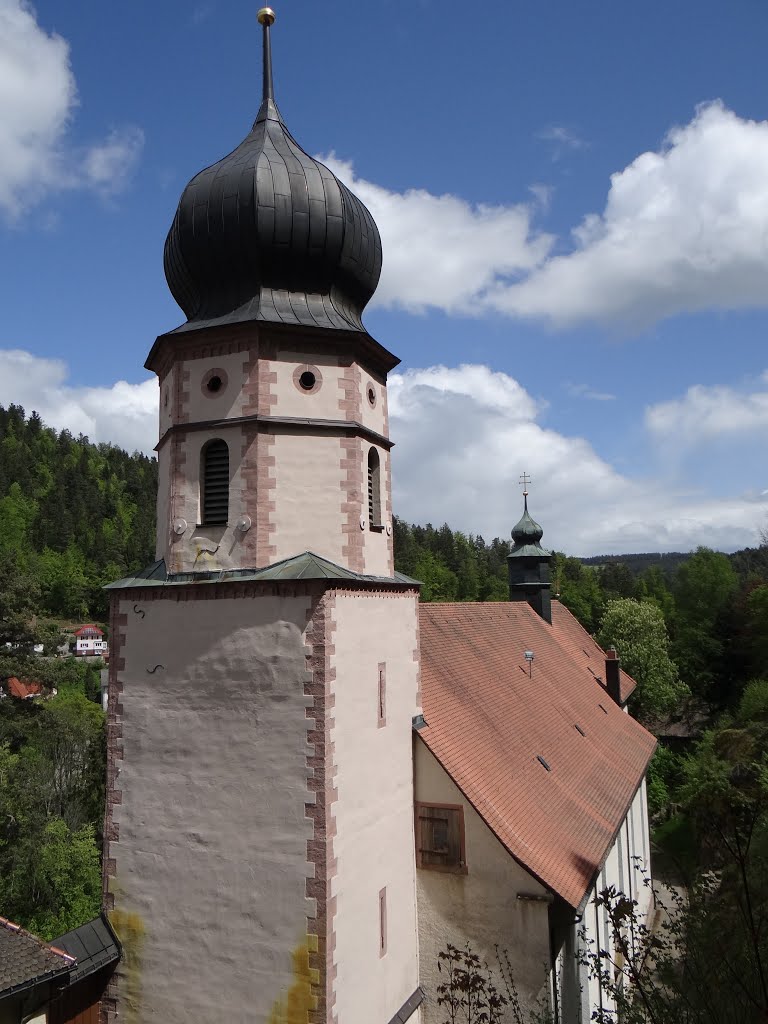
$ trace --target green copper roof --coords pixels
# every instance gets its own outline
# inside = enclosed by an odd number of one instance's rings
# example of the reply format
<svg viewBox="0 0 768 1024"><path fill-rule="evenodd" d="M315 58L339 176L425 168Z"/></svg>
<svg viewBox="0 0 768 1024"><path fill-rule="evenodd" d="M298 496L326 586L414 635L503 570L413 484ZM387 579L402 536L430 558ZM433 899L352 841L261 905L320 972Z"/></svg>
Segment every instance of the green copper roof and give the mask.
<svg viewBox="0 0 768 1024"><path fill-rule="evenodd" d="M527 493L524 492L524 512L521 518L512 531L513 547L509 557L547 556L552 553L541 547L540 542L543 536L543 529L530 515L527 505Z"/></svg>
<svg viewBox="0 0 768 1024"><path fill-rule="evenodd" d="M153 563L133 576L122 579L108 585L103 589L114 590L135 587L160 586L175 586L191 584L205 584L242 581L259 581L317 579L348 580L365 583L382 583L419 586L419 582L401 573L397 573L392 577L367 575L354 572L311 552L305 552L260 569L238 569L168 574L164 560Z"/></svg>

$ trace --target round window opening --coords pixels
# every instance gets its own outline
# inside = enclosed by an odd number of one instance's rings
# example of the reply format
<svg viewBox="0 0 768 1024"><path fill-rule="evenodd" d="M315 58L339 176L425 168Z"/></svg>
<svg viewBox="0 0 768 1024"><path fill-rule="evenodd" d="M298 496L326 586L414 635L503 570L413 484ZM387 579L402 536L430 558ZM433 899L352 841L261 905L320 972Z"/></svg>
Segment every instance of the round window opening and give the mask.
<svg viewBox="0 0 768 1024"><path fill-rule="evenodd" d="M367 390L367 397L370 405L375 407L376 401L376 396L374 388L370 385Z"/></svg>
<svg viewBox="0 0 768 1024"><path fill-rule="evenodd" d="M299 378L300 385L304 390L309 391L313 389L316 383L316 375L310 371L303 371Z"/></svg>
<svg viewBox="0 0 768 1024"><path fill-rule="evenodd" d="M220 391L223 385L222 377L214 374L207 382L206 386L209 392L216 393Z"/></svg>

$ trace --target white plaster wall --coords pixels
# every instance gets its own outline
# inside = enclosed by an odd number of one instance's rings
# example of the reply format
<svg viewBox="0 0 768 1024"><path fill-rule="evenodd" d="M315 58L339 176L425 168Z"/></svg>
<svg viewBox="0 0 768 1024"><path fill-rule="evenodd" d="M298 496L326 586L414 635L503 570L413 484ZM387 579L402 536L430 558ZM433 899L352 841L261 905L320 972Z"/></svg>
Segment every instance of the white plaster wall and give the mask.
<svg viewBox="0 0 768 1024"><path fill-rule="evenodd" d="M387 432L385 428L387 421L387 396L386 385L380 383L362 368L361 373L361 391L362 395L361 410L361 420L364 426L386 436ZM375 406L371 406L367 396L369 387L373 388L376 398Z"/></svg>
<svg viewBox="0 0 768 1024"><path fill-rule="evenodd" d="M331 353L304 353L293 350L280 350L278 360L268 363L268 371L276 373L277 379L272 386L272 394L277 397L277 402L269 411L269 415L337 420L345 418L339 408L339 401L344 395L338 383L345 371L339 366L339 357ZM303 369L306 365L316 366L320 371L322 382L320 388L315 393L309 393L296 386L293 380L294 373L299 366Z"/></svg>
<svg viewBox="0 0 768 1024"><path fill-rule="evenodd" d="M241 416L244 402L243 387L246 382L244 367L248 358L247 353L242 352L185 360L181 365L182 371L188 371L190 375L187 387L189 394L187 409L190 423ZM202 381L209 371L221 369L225 371L227 378L226 387L213 394L202 387Z"/></svg>
<svg viewBox="0 0 768 1024"><path fill-rule="evenodd" d="M314 913L314 901L306 899L307 848L312 829L304 814L307 799L305 653L302 635L308 616L308 597L279 597L178 601L173 596L140 604L144 618L134 612L135 597L120 603L128 622L121 696L124 755L117 783L123 802L114 809L120 840L110 846L117 865L114 889L118 909L138 914L147 930L140 962L141 1009L137 1019L172 1024L266 1021L274 1003L291 983L293 950L305 941L307 913Z"/></svg>
<svg viewBox="0 0 768 1024"><path fill-rule="evenodd" d="M176 380L176 375L172 366L164 378L160 381L159 394L159 437L161 438L173 422L173 415Z"/></svg>
<svg viewBox="0 0 768 1024"><path fill-rule="evenodd" d="M417 665L412 656L417 644L417 608L415 595L340 595L336 596L333 668L337 671L333 686L335 723L332 734L338 796L333 808L336 831L334 848L338 871L331 890L337 901L335 922L336 1006L339 1024L386 1024L418 986L418 967L413 820L412 717L417 712ZM379 891L387 887L387 951L382 957L379 948ZM386 663L386 726L378 726L378 665Z"/></svg>
<svg viewBox="0 0 768 1024"><path fill-rule="evenodd" d="M461 804L464 809L467 875L453 874L423 869L417 870L420 962L420 978L427 995L422 1011L423 1024L439 1024L445 1016L435 1002L437 986L443 978L437 971L438 954L449 942L461 948L469 941L474 952L491 965L495 963L495 945L508 949L522 1003L529 1008L548 992L547 975L550 965L548 902L517 900L518 894L547 896L547 890L510 856L422 742L415 738L415 800L422 802Z"/></svg>
<svg viewBox="0 0 768 1024"><path fill-rule="evenodd" d="M346 540L341 528L348 520L340 507L347 498L342 491L342 481L347 478L341 467L342 451L339 438L320 434L297 434L277 434L269 453L275 457L274 476L276 485L269 498L275 502L274 521L277 528L271 539L276 548L275 561L309 550L343 565L346 560L341 553Z"/></svg>
<svg viewBox="0 0 768 1024"><path fill-rule="evenodd" d="M171 445L167 442L158 449L158 476L156 534L156 559L166 558L170 535L170 510L169 506L170 494L170 475L169 470Z"/></svg>
<svg viewBox="0 0 768 1024"><path fill-rule="evenodd" d="M361 440L366 491L362 511L366 521L366 528L363 534L364 573L374 575L391 576L394 570L392 554L393 550L393 542L391 532L387 534L386 525L392 526L391 515L387 510L388 498L387 485L390 478L389 471L390 454L384 449ZM382 530L371 530L368 520L367 471L368 454L371 447L376 447L380 461L380 482L381 524L386 528Z"/></svg>

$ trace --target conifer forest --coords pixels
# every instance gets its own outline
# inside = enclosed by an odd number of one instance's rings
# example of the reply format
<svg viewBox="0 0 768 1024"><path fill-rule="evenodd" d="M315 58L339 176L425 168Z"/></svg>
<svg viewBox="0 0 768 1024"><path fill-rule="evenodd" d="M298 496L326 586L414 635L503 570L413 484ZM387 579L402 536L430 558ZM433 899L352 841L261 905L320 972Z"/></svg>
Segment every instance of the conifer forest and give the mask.
<svg viewBox="0 0 768 1024"><path fill-rule="evenodd" d="M101 706L99 664L61 656L66 630L91 621L106 629L107 607L104 585L154 561L156 460L51 429L16 405L0 409L0 687L11 677L42 683L43 696L29 700L0 698L0 913L49 940L97 914L100 906L100 857L104 783L104 716ZM700 916L686 920L684 940L711 946L728 933L731 959L741 964L744 1015L718 1017L710 993L706 1017L692 1012L685 1020L765 1020L768 1009L768 521L760 545L728 555L701 547L693 553L612 555L581 559L558 551L552 558L552 590L605 649L614 644L625 668L639 683L629 708L660 740L649 771L649 798L656 862L682 880L693 895L707 878L707 900L690 902ZM413 525L394 519L396 568L421 582L423 601L507 601L508 538L486 539L441 525Z"/></svg>

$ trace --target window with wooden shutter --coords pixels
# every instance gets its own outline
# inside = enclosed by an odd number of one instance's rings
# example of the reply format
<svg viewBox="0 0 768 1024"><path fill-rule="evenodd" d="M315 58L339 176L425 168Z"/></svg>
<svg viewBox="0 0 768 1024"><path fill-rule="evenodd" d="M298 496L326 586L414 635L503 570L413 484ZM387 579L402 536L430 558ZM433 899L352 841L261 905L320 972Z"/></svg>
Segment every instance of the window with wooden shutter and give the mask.
<svg viewBox="0 0 768 1024"><path fill-rule="evenodd" d="M461 805L429 804L418 802L416 806L416 823L417 867L456 873L466 873L463 809Z"/></svg>
<svg viewBox="0 0 768 1024"><path fill-rule="evenodd" d="M368 454L368 515L370 529L381 529L381 505L380 460L377 448L371 447Z"/></svg>
<svg viewBox="0 0 768 1024"><path fill-rule="evenodd" d="M203 449L202 454L201 478L202 486L202 517L201 521L203 525L226 525L228 521L229 489L229 451L226 442L220 439L215 439L208 442Z"/></svg>

